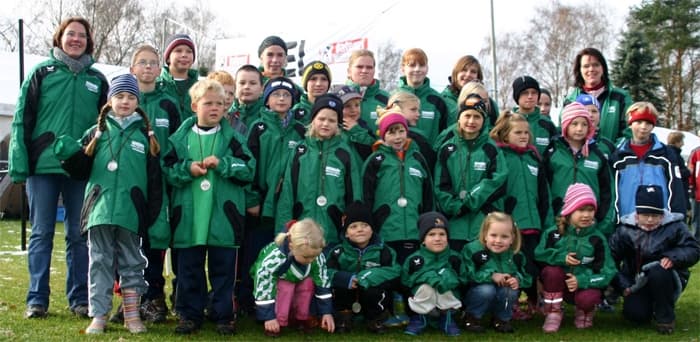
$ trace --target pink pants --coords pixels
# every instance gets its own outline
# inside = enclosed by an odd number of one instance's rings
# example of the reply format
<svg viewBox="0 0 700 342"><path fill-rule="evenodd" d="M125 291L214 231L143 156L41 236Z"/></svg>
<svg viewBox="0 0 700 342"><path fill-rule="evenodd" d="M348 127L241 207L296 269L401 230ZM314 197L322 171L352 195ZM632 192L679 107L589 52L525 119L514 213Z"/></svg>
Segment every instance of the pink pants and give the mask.
<svg viewBox="0 0 700 342"><path fill-rule="evenodd" d="M565 272L562 267L554 266L547 266L542 269L540 276L543 284L543 290L547 292L562 292L564 299L568 302L573 302L575 306L585 312L589 312L594 309L596 305L602 301L602 290L595 288L583 289L579 289L574 292L569 292L565 284L566 276Z"/></svg>
<svg viewBox="0 0 700 342"><path fill-rule="evenodd" d="M288 326L290 313L294 313L296 320L301 321L309 319L309 311L314 290L314 285L311 278L306 278L297 284L280 278L277 283L277 295L275 307L276 318L280 326Z"/></svg>

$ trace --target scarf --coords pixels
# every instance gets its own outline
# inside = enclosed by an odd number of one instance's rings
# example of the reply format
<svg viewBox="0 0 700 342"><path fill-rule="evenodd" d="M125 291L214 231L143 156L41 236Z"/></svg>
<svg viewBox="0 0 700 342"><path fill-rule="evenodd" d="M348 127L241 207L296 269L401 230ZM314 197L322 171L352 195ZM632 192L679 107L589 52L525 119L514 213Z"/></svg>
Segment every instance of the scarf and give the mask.
<svg viewBox="0 0 700 342"><path fill-rule="evenodd" d="M69 56L61 49L55 46L52 51L55 59L62 62L67 65L70 71L74 73L79 73L84 69L92 64L92 59L89 55L85 54L81 55L77 60Z"/></svg>

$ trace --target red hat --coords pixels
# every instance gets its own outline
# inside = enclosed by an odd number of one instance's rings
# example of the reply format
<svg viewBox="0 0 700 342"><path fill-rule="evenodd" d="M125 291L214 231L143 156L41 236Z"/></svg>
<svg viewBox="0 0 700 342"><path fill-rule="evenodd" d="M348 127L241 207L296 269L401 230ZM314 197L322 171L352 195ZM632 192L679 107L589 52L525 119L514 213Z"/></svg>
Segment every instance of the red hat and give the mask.
<svg viewBox="0 0 700 342"><path fill-rule="evenodd" d="M656 126L657 120L656 115L654 115L649 107L644 107L633 110L629 114L628 125L633 122L641 120L650 122L652 125Z"/></svg>
<svg viewBox="0 0 700 342"><path fill-rule="evenodd" d="M403 125L407 132L408 128L407 122L404 116L400 113L392 112L393 113L388 113L384 115L380 118L378 127L379 133L379 138L383 139L387 131L391 126L395 124L399 124Z"/></svg>

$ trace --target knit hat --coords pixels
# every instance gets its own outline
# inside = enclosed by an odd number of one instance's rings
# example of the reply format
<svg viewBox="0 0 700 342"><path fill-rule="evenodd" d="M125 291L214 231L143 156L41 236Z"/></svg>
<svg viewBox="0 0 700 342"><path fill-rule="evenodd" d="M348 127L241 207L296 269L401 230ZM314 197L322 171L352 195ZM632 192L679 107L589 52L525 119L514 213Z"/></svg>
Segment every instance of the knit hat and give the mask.
<svg viewBox="0 0 700 342"><path fill-rule="evenodd" d="M479 94L473 93L472 94L468 94L463 102L459 104L459 115L466 110L470 110L470 109L478 111L486 120L486 105L482 98Z"/></svg>
<svg viewBox="0 0 700 342"><path fill-rule="evenodd" d="M321 109L326 108L332 109L337 113L338 119L338 124L342 126L343 118L343 103L341 99L336 95L332 93L327 93L318 97L315 101L312 108L311 115L311 120L313 120Z"/></svg>
<svg viewBox="0 0 700 342"><path fill-rule="evenodd" d="M588 94L580 94L575 100L575 102L579 103L585 106L590 105L594 105L598 108L599 112L601 109L599 101L593 96Z"/></svg>
<svg viewBox="0 0 700 342"><path fill-rule="evenodd" d="M327 78L330 86L331 80L332 82L331 72L327 64L320 61L314 61L305 66L302 75L302 86L305 91L308 91L307 86L308 81L313 75L320 74L324 74Z"/></svg>
<svg viewBox="0 0 700 342"><path fill-rule="evenodd" d="M582 183L574 183L569 186L564 197L564 203L561 212L561 216L566 216L586 205L592 205L597 210L597 200L592 190L589 185Z"/></svg>
<svg viewBox="0 0 700 342"><path fill-rule="evenodd" d="M342 99L343 104L347 104L347 102L353 99L361 99L363 98L361 93L353 87L345 85L341 85L337 86L333 86L331 92L335 94Z"/></svg>
<svg viewBox="0 0 700 342"><path fill-rule="evenodd" d="M635 206L637 214L664 214L664 207L663 192L661 187L657 185L641 185L637 188L636 197L636 202Z"/></svg>
<svg viewBox="0 0 700 342"><path fill-rule="evenodd" d="M400 113L392 112L393 113L388 113L381 116L379 120L378 127L379 136L382 140L386 133L391 126L395 124L402 124L408 133L408 127L407 122L404 116Z"/></svg>
<svg viewBox="0 0 700 342"><path fill-rule="evenodd" d="M265 49L271 46L279 46L284 50L285 54L285 56L288 52L288 50L286 42L281 38L277 36L267 36L261 43L258 49L258 56L260 57Z"/></svg>
<svg viewBox="0 0 700 342"><path fill-rule="evenodd" d="M588 124L588 131L581 151L584 156L587 157L589 153L587 142L594 136L596 130L593 126L591 116L587 109L581 103L573 102L564 107L561 114L561 126L562 136L568 141L567 132L568 127L574 119L581 117L585 119Z"/></svg>
<svg viewBox="0 0 700 342"><path fill-rule="evenodd" d="M444 229L449 237L448 221L444 215L436 211L432 211L421 214L418 219L419 239L422 242L429 231L436 228L440 228Z"/></svg>
<svg viewBox="0 0 700 342"><path fill-rule="evenodd" d="M108 99L122 92L126 92L131 94L139 98L139 92L138 83L135 77L131 74L122 74L115 77L111 80L109 89L108 94Z"/></svg>
<svg viewBox="0 0 700 342"><path fill-rule="evenodd" d="M169 66L169 57L171 53L174 48L180 45L185 45L189 46L192 50L193 56L193 62L196 57L196 51L194 42L191 37L186 34L174 34L168 38L164 53L164 63Z"/></svg>
<svg viewBox="0 0 700 342"><path fill-rule="evenodd" d="M651 112L650 108L646 107L641 107L643 108L638 108L629 113L628 125L633 122L641 120L650 122L656 127L657 120L656 116Z"/></svg>
<svg viewBox="0 0 700 342"><path fill-rule="evenodd" d="M527 89L534 88L538 93L538 99L541 92L538 82L533 78L529 76L522 76L515 79L512 84L513 90L513 97L517 105L521 93Z"/></svg>
<svg viewBox="0 0 700 342"><path fill-rule="evenodd" d="M263 104L267 107L268 100L271 93L279 89L285 89L291 94L292 98L292 106L296 103L298 99L296 89L292 81L285 77L277 77L269 80L265 85L263 96Z"/></svg>
<svg viewBox="0 0 700 342"><path fill-rule="evenodd" d="M343 216L342 225L342 236L344 233L351 224L357 222L365 222L374 229L374 225L373 216L371 211L369 207L360 201L356 201L348 205Z"/></svg>

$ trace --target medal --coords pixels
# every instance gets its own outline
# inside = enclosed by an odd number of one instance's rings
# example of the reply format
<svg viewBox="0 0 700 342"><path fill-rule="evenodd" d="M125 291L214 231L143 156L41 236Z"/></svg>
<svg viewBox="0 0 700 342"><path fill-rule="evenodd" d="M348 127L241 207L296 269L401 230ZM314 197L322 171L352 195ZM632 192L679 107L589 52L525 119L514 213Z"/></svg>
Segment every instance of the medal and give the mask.
<svg viewBox="0 0 700 342"><path fill-rule="evenodd" d="M361 309L362 308L360 303L358 302L354 302L351 307L353 313L360 313Z"/></svg>
<svg viewBox="0 0 700 342"><path fill-rule="evenodd" d="M112 172L116 171L118 168L118 163L114 160L110 160L107 165L107 169Z"/></svg>
<svg viewBox="0 0 700 342"><path fill-rule="evenodd" d="M317 197L316 202L318 206L322 207L326 205L327 203L327 198L325 196L321 195Z"/></svg>
<svg viewBox="0 0 700 342"><path fill-rule="evenodd" d="M204 191L208 191L211 187L211 183L209 180L205 179L201 181L200 186L201 190Z"/></svg>
<svg viewBox="0 0 700 342"><path fill-rule="evenodd" d="M406 207L408 202L406 198L404 197L400 197L399 199L398 197L397 204L398 206L404 208L402 207Z"/></svg>
<svg viewBox="0 0 700 342"><path fill-rule="evenodd" d="M467 191L466 190L462 190L461 192L460 190L459 197L461 199L465 199L467 195Z"/></svg>

